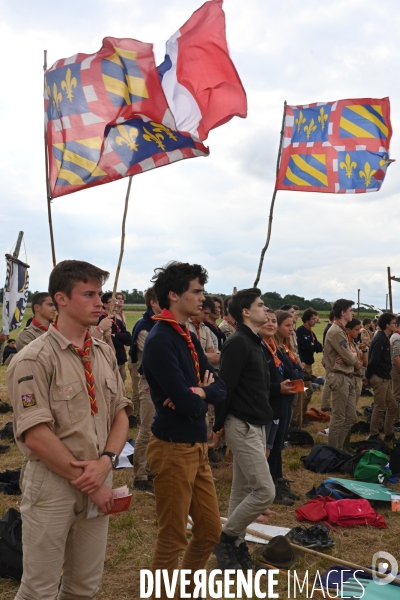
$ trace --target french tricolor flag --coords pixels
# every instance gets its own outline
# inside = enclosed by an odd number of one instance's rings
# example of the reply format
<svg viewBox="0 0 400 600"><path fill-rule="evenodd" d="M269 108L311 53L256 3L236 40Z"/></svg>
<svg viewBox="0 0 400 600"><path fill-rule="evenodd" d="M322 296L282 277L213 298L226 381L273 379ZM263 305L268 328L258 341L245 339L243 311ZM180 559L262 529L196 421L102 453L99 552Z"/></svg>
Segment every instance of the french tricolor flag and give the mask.
<svg viewBox="0 0 400 600"><path fill-rule="evenodd" d="M210 130L227 122L234 116L245 118L247 114L247 103L246 94L234 65L229 55L226 38L225 17L222 7L223 0L211 0L198 9L183 26L167 41L165 61L158 67L163 89L170 109L175 119L178 131L187 132L197 137L202 141L206 139Z"/></svg>

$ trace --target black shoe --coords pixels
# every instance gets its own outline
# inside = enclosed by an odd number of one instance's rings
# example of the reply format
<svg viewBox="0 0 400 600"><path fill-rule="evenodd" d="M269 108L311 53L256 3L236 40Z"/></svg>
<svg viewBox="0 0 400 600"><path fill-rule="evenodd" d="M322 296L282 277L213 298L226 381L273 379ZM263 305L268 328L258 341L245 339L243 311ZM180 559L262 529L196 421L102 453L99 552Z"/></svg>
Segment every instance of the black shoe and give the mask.
<svg viewBox="0 0 400 600"><path fill-rule="evenodd" d="M3 413L12 412L13 410L12 406L9 404L0 400L0 413Z"/></svg>
<svg viewBox="0 0 400 600"><path fill-rule="evenodd" d="M394 433L393 433L389 435L385 435L384 440L384 442L389 443L393 442L394 441L398 441L395 438Z"/></svg>
<svg viewBox="0 0 400 600"><path fill-rule="evenodd" d="M0 445L0 453L7 453L5 452L9 451L10 447L9 445Z"/></svg>
<svg viewBox="0 0 400 600"><path fill-rule="evenodd" d="M298 526L290 530L287 535L291 543L302 546L308 548L320 548L322 545L320 541L312 534L310 532L306 527L302 526Z"/></svg>
<svg viewBox="0 0 400 600"><path fill-rule="evenodd" d="M148 480L141 480L139 481L135 481L133 484L133 488L140 491L150 492L150 493L154 494L154 487L150 484Z"/></svg>
<svg viewBox="0 0 400 600"><path fill-rule="evenodd" d="M300 498L301 497L291 491L290 486L290 481L284 478L278 478L275 484L282 488L284 495L289 498L293 500L299 500Z"/></svg>
<svg viewBox="0 0 400 600"><path fill-rule="evenodd" d="M294 500L288 497L287 494L284 489L280 486L276 485L275 487L276 491L275 498L273 502L274 504L278 504L288 506L293 506L294 502Z"/></svg>
<svg viewBox="0 0 400 600"><path fill-rule="evenodd" d="M370 434L367 439L368 440L376 440L380 439L380 437L379 433L377 434Z"/></svg>
<svg viewBox="0 0 400 600"><path fill-rule="evenodd" d="M331 548L335 543L333 539L329 536L329 532L327 527L319 525L315 525L308 528L308 532L311 536L316 538L320 543L322 548Z"/></svg>
<svg viewBox="0 0 400 600"><path fill-rule="evenodd" d="M235 547L235 552L237 561L240 565L244 571L251 570L251 569L257 571L262 569L262 567L253 561L249 552L246 542L242 542L240 545Z"/></svg>
<svg viewBox="0 0 400 600"><path fill-rule="evenodd" d="M216 544L213 551L217 559L219 567L223 570L236 570L234 571L242 570L242 566L238 561L236 553L235 544L234 544L237 539L237 536L229 536L222 531L220 538L220 542Z"/></svg>

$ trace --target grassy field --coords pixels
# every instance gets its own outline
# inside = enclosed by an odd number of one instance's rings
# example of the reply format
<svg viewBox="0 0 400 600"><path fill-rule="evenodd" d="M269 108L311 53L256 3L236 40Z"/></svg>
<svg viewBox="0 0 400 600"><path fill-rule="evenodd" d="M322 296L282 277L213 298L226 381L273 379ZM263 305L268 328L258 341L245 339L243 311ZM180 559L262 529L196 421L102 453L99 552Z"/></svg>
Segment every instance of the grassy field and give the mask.
<svg viewBox="0 0 400 600"><path fill-rule="evenodd" d="M157 524L153 497L145 493L134 491L130 509L127 513L111 516L106 563L100 590L95 598L117 600L128 599L139 600L139 581L140 569L150 567L157 531ZM331 532L336 546L326 554L363 565L371 565L372 557L375 552L385 550L400 559L400 513L393 513L385 502L379 510L387 522L388 529L377 529L367 526L355 528L340 528L338 532ZM308 453L310 449L291 447L283 451L284 475L293 482L292 489L301 495L301 499L292 507L274 506L275 515L269 520L272 525L291 527L298 525L294 509L306 502L305 493L314 486L318 486L327 476L306 471L299 459ZM221 515L226 516L232 475L232 465L228 461L213 471L218 496ZM331 561L303 554L294 566L299 576L303 577L307 569L312 583L318 569L321 573L336 563L333 557ZM1 456L1 470L20 468L22 457L13 442L11 451ZM0 600L13 600L18 585L8 580L0 580ZM21 496L7 496L0 494L0 516L11 506L18 508ZM114 486L132 483L132 469L118 470L114 478ZM8 394L4 384L5 367L0 367L0 398L8 402ZM278 588L279 598L288 598L286 578L281 575ZM317 443L327 440L317 435L322 425L314 424L308 428ZM127 320L130 329L139 317L141 312L127 312ZM314 331L321 341L326 319L321 318ZM322 375L321 355L316 355L315 374ZM320 408L320 392L315 392L311 404ZM210 570L218 567L213 554L206 565ZM0 415L0 428L10 419L10 414ZM369 403L370 398L360 398L359 406ZM130 380L125 383L128 397L131 392ZM129 433L134 439L139 431L133 428ZM308 598L303 591L296 598ZM400 494L400 485L393 486ZM261 587L267 592L265 581ZM323 597L315 592L314 597ZM251 543L251 552L255 546Z"/></svg>

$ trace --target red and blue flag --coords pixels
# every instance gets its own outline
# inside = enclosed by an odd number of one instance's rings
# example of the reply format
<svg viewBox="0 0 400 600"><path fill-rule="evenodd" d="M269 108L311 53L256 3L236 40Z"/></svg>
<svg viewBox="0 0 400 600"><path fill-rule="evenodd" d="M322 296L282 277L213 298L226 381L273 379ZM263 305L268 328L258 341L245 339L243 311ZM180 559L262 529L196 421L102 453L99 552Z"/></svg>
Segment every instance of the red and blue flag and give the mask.
<svg viewBox="0 0 400 600"><path fill-rule="evenodd" d="M159 74L155 66L152 45L135 40L106 37L99 51L91 55L79 54L57 61L45 74L45 120L50 172L50 187L52 198L112 181L187 158L208 155L209 151L200 141L189 133L178 131L161 86Z"/></svg>
<svg viewBox="0 0 400 600"><path fill-rule="evenodd" d="M298 191L340 193L357 193L379 191L386 173L387 166L394 161L389 158L389 150L392 131L390 120L390 105L389 98L377 99L368 98L343 100L332 102L286 107L284 133L280 166L275 189Z"/></svg>

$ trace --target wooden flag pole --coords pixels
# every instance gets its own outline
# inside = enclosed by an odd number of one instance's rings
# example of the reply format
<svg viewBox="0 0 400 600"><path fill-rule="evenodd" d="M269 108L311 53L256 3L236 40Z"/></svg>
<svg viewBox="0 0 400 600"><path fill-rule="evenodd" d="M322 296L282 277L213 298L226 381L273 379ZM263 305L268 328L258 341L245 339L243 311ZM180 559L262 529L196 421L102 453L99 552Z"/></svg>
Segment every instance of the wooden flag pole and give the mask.
<svg viewBox="0 0 400 600"><path fill-rule="evenodd" d="M44 131L45 162L46 182L47 199L48 217L50 236L52 256L53 267L57 266L56 265L56 260L54 240L52 221L51 206L52 199L51 194L49 177L48 154L48 150L46 136L46 126L45 124ZM44 59L43 70L45 74L47 67L47 50L44 50Z"/></svg>
<svg viewBox="0 0 400 600"><path fill-rule="evenodd" d="M391 268L389 267L387 267L388 279L388 283L389 303L389 307L390 313L393 313L393 309L392 292L392 285Z"/></svg>
<svg viewBox="0 0 400 600"><path fill-rule="evenodd" d="M122 227L121 240L120 253L116 271L112 296L109 314L112 315L114 309L116 292L117 290L119 276L124 252L125 234L125 230L126 220L128 209L129 199L131 187L132 180L132 176L130 176L125 200L125 204L122 222Z"/></svg>
<svg viewBox="0 0 400 600"><path fill-rule="evenodd" d="M259 265L256 278L254 283L254 287L257 287L260 278L265 254L270 242L272 228L273 214L274 207L277 191L276 187L275 187L272 198L270 208L268 227L267 237L265 245L261 252ZM277 162L276 169L276 177L278 177L280 162L284 131L286 108L287 103L285 99L284 103L284 107L282 123L280 135L280 139Z"/></svg>

